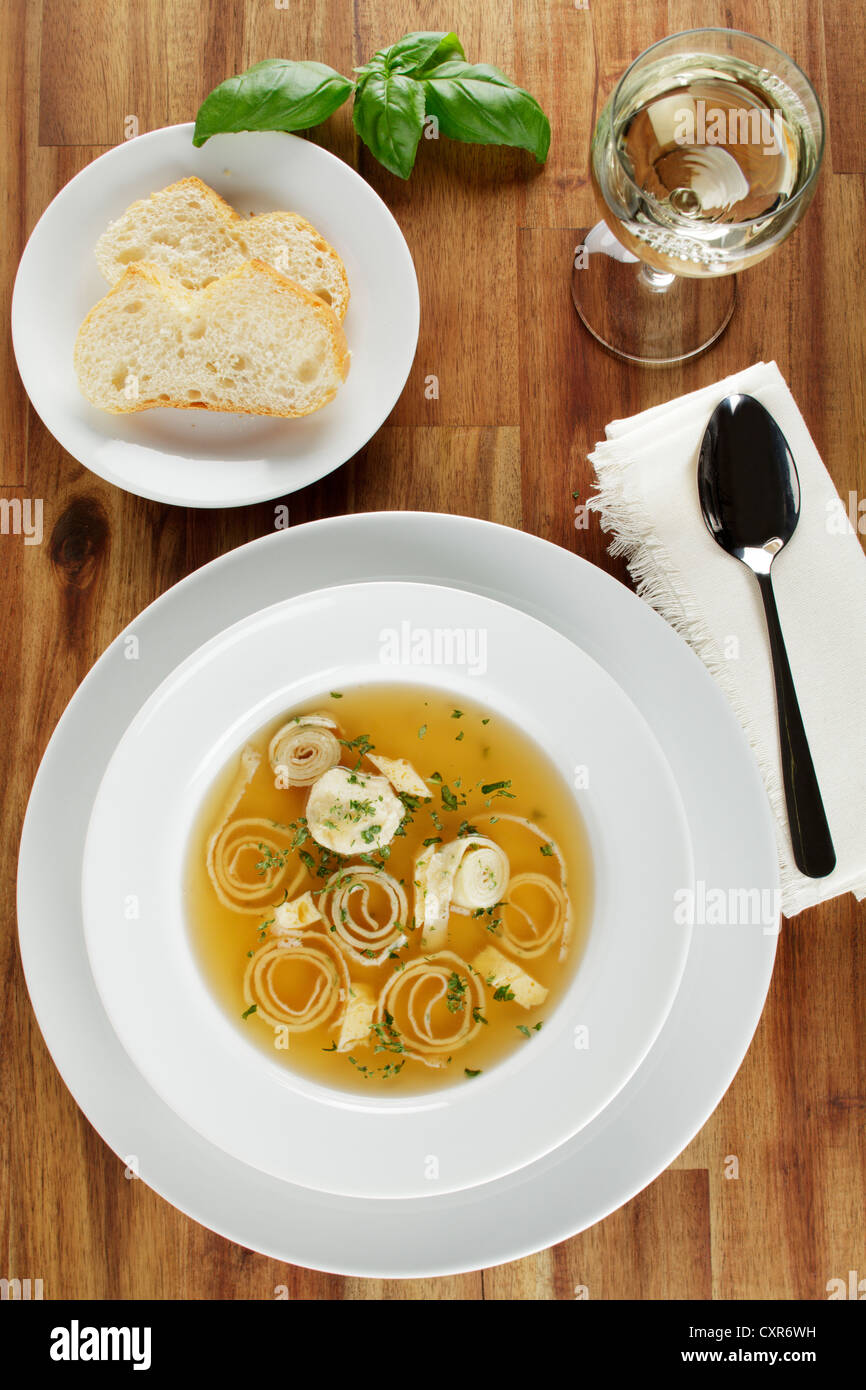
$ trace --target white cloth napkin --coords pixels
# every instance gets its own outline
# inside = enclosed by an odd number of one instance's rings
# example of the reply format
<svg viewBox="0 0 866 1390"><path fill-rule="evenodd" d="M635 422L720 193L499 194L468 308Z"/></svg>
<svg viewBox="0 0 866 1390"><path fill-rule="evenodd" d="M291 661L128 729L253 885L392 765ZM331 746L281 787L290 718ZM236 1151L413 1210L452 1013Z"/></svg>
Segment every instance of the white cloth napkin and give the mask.
<svg viewBox="0 0 866 1390"><path fill-rule="evenodd" d="M784 914L789 916L847 891L866 898L866 558L847 512L819 455L784 379L774 363L759 363L716 384L606 426L606 437L590 456L597 472L598 489L587 505L600 513L602 527L615 533L609 552L624 555L639 593L687 639L725 691L756 755L776 820ZM790 664L837 857L835 872L821 881L803 877L793 861L783 787L769 641L757 582L747 569L719 548L703 524L696 484L697 456L705 427L715 405L729 392L749 393L762 402L778 421L796 461L801 487L801 516L794 536L773 566L774 587Z"/></svg>

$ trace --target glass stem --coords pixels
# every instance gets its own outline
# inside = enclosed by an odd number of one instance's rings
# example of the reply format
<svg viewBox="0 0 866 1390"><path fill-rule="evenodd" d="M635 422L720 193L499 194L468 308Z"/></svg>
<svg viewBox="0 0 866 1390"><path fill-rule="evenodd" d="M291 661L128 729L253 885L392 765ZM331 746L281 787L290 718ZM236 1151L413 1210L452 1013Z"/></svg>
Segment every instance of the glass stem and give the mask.
<svg viewBox="0 0 866 1390"><path fill-rule="evenodd" d="M660 271L642 261L638 274L639 281L653 293L665 293L675 281L676 277L673 273Z"/></svg>

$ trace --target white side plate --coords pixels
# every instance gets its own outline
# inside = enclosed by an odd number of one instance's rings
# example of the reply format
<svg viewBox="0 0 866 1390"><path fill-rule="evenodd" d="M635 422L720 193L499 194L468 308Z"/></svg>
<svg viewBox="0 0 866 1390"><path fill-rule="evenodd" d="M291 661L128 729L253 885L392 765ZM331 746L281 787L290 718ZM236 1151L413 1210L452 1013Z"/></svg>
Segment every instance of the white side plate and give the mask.
<svg viewBox="0 0 866 1390"><path fill-rule="evenodd" d="M61 190L36 225L19 264L12 304L13 343L22 380L37 413L61 445L92 472L129 491L154 500L192 507L233 507L277 497L302 488L342 465L368 441L390 413L403 388L414 357L419 327L419 296L412 258L400 229L383 201L351 167L310 141L276 131L215 136L199 149L192 147L192 123L156 130L113 148L86 167ZM245 416L200 410L156 409L116 416L93 408L80 393L73 368L73 346L82 319L109 288L97 268L93 249L100 234L132 202L194 173L243 214L290 209L308 218L337 250L346 265L351 297L344 328L352 357L349 374L334 400L313 415L298 419Z"/></svg>

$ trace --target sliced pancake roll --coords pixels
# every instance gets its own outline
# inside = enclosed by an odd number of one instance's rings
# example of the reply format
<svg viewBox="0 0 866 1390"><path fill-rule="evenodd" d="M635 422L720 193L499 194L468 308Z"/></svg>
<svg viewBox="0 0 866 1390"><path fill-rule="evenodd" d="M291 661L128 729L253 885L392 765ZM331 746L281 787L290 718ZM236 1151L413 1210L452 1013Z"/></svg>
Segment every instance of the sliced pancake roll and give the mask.
<svg viewBox="0 0 866 1390"><path fill-rule="evenodd" d="M134 263L84 320L75 343L74 364L82 392L92 404L112 413L126 413L157 407L192 408L287 417L308 415L331 401L348 371L349 355L343 330L334 313L318 298L259 260L247 261L201 290L190 290L157 266Z"/></svg>

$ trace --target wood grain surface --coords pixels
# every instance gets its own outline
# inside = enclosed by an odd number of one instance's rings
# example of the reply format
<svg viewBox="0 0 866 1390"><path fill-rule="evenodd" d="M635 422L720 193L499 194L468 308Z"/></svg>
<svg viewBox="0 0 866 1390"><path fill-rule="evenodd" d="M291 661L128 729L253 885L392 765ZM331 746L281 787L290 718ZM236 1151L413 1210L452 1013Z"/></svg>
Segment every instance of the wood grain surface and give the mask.
<svg viewBox="0 0 866 1390"><path fill-rule="evenodd" d="M592 473L585 457L608 421L708 383L761 358L779 362L843 499L865 497L866 356L863 93L866 29L860 0L726 0L592 0L588 8L571 0L354 0L246 0L8 0L0 9L6 183L1 248L5 323L17 260L39 215L70 176L124 137L128 115L144 130L190 119L210 88L229 74L269 56L316 58L346 72L409 29L457 29L472 61L493 61L532 90L552 118L553 143L545 170L518 152L423 140L410 183L391 177L357 144L347 107L311 136L357 168L390 205L407 238L419 273L423 317L416 361L398 406L368 447L334 475L290 498L291 522L378 508L434 509L491 518L545 537L627 580L596 524L575 530L572 493L589 494ZM273 528L273 504L222 512L175 509L135 498L99 480L63 453L29 406L4 332L0 496L44 499L44 544L25 547L20 536L2 534L4 772L0 786L3 824L0 1276L42 1278L45 1297L270 1299L279 1284L304 1299L573 1299L580 1285L594 1298L825 1298L830 1278L866 1277L863 1002L865 913L846 897L785 924L766 1010L742 1069L714 1116L664 1175L604 1223L534 1258L458 1278L400 1283L343 1279L285 1266L232 1245L186 1218L125 1172L73 1103L52 1063L31 1013L17 951L13 897L17 843L28 792L48 738L74 690L111 639L155 596L208 560ZM569 300L568 272L577 231L596 221L585 163L594 120L617 75L648 42L700 23L744 28L776 42L806 67L826 105L830 137L817 198L799 230L775 255L740 278L737 316L719 344L691 364L648 373L605 356L579 326ZM425 399L424 381L431 372L439 379L439 399ZM739 1177L725 1177L729 1155L739 1159Z"/></svg>

